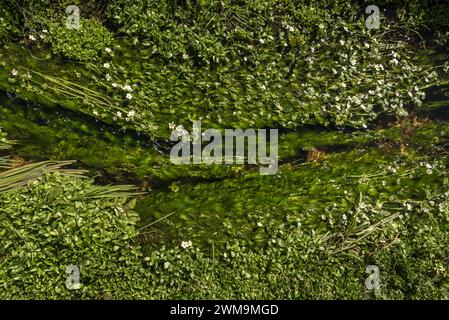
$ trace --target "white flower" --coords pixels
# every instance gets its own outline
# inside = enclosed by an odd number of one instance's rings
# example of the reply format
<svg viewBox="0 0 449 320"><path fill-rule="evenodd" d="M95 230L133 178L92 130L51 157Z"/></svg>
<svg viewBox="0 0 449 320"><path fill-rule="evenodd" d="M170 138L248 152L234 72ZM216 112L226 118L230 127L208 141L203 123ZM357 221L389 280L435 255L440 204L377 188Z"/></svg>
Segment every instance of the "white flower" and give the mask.
<svg viewBox="0 0 449 320"><path fill-rule="evenodd" d="M42 30L43 33L47 33L48 31L45 29Z"/></svg>
<svg viewBox="0 0 449 320"><path fill-rule="evenodd" d="M105 48L105 50L107 53L111 53L113 51L109 48Z"/></svg>
<svg viewBox="0 0 449 320"><path fill-rule="evenodd" d="M104 62L103 67L108 69L109 67L110 69L110 64L109 63L105 63Z"/></svg>
<svg viewBox="0 0 449 320"><path fill-rule="evenodd" d="M131 92L133 91L132 87L129 85L127 84L123 86L122 89L126 91Z"/></svg>
<svg viewBox="0 0 449 320"><path fill-rule="evenodd" d="M134 110L132 110L127 113L127 117L131 118L135 116L135 114L136 114Z"/></svg>
<svg viewBox="0 0 449 320"><path fill-rule="evenodd" d="M93 113L96 117L97 116L100 114L95 110L94 109Z"/></svg>
<svg viewBox="0 0 449 320"><path fill-rule="evenodd" d="M377 64L373 67L377 70L375 71L384 70L384 68L382 64Z"/></svg>
<svg viewBox="0 0 449 320"><path fill-rule="evenodd" d="M112 87L116 88L117 86L118 88L118 84L116 83L112 83Z"/></svg>
<svg viewBox="0 0 449 320"><path fill-rule="evenodd" d="M13 76L17 76L18 75L18 71L15 69L14 68L11 72L11 73Z"/></svg>
<svg viewBox="0 0 449 320"><path fill-rule="evenodd" d="M169 129L173 129L172 130L176 128L176 124L174 122L170 122L169 125Z"/></svg>
<svg viewBox="0 0 449 320"><path fill-rule="evenodd" d="M341 45L345 45L345 41L344 40L340 40L339 42Z"/></svg>
<svg viewBox="0 0 449 320"><path fill-rule="evenodd" d="M259 42L263 44L265 43L264 39L259 39Z"/></svg>
<svg viewBox="0 0 449 320"><path fill-rule="evenodd" d="M131 98L132 100L132 95L129 93L127 93L126 96L126 98L130 100Z"/></svg>
<svg viewBox="0 0 449 320"><path fill-rule="evenodd" d="M110 74L106 74L105 76L106 80L109 80L107 81L111 80L111 78Z"/></svg>
<svg viewBox="0 0 449 320"><path fill-rule="evenodd" d="M189 240L187 241L182 241L181 246L182 248L186 249L192 246L192 242Z"/></svg>
<svg viewBox="0 0 449 320"><path fill-rule="evenodd" d="M116 113L119 118L123 117L122 116L122 113L120 111L116 111L118 112Z"/></svg>
<svg viewBox="0 0 449 320"><path fill-rule="evenodd" d="M29 37L28 37L30 40L35 41L36 39L33 35L29 35Z"/></svg>
<svg viewBox="0 0 449 320"><path fill-rule="evenodd" d="M180 136L184 136L188 137L189 136L189 132L182 126L184 125L179 125L175 127L174 132ZM174 127L174 124L173 125Z"/></svg>

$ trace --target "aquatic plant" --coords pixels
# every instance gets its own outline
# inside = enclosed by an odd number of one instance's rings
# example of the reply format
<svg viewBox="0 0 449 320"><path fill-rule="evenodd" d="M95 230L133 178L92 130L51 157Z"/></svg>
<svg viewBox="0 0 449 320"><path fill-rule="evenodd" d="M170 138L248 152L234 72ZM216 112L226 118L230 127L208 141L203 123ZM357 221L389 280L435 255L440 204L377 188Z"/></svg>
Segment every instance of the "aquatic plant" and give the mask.
<svg viewBox="0 0 449 320"><path fill-rule="evenodd" d="M365 1L268 0L114 1L7 1L0 2L0 238L0 298L64 299L302 299L331 298L379 299L445 299L449 297L448 249L449 221L447 148L449 144L448 120L447 4L427 1L378 0L381 13L380 29L366 29ZM280 169L274 176L260 176L256 166L178 166L169 161L169 136L173 127L181 126L190 131L192 121L200 120L206 128L278 128ZM367 266L374 265L380 270L381 287L373 290L365 286ZM66 27L67 5L79 5L81 28L73 29Z"/></svg>
<svg viewBox="0 0 449 320"><path fill-rule="evenodd" d="M393 22L385 21L382 26L383 31L367 30L354 8L345 2L330 4L329 8L315 3L305 4L298 7L287 1L274 10L263 1L246 5L231 2L227 8L216 1L200 4L193 8L178 7L172 8L165 2L140 1L124 9L125 2L117 1L106 10L109 17L127 37L114 39L108 47L100 40L102 60L85 64L52 61L52 66L42 65L30 56L28 51L4 48L1 88L15 92L19 97L50 102L55 101L67 108L80 111L108 123L113 123L163 139L169 138L169 123L183 124L187 129L192 120L202 120L209 128L225 128L271 127L295 129L300 126L319 124L329 127L353 127L363 129L381 116L388 115L406 116L412 105L420 106L425 96L425 89L436 83L436 71L419 65L412 47L414 39L392 37L398 32L407 32L407 28ZM81 30L70 29L63 32L84 34ZM191 44L205 49L188 49ZM136 11L146 13L133 18ZM54 41L68 41L65 37ZM21 56L20 64L16 55Z"/></svg>

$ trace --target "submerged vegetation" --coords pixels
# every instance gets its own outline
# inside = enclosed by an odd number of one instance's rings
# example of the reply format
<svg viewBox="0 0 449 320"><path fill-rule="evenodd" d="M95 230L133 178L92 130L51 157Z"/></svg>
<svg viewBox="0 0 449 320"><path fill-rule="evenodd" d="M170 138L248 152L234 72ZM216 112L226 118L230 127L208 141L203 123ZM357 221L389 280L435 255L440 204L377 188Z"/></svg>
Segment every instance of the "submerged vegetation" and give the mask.
<svg viewBox="0 0 449 320"><path fill-rule="evenodd" d="M364 1L264 0L245 1L193 0L44 1L8 0L0 2L0 298L15 299L336 299L449 299L448 241L449 236L448 163L449 129L449 5L443 1L377 1L381 11L380 29L367 29ZM170 161L170 129L181 125L189 131L194 120L201 120L204 128L279 128L279 172L270 176L261 176L256 165L176 165ZM373 291L365 286L368 265L378 266L382 285ZM67 27L78 15L67 6L79 7L79 28ZM74 267L79 271L79 284L72 284Z"/></svg>

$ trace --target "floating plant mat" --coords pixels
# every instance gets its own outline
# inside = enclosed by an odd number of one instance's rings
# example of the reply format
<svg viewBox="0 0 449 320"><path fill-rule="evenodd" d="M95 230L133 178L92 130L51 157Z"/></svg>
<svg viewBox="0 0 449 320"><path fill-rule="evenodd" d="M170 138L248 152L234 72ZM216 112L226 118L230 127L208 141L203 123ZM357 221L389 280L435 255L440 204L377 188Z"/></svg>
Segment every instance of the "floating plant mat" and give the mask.
<svg viewBox="0 0 449 320"><path fill-rule="evenodd" d="M237 58L213 67L206 65L195 65L190 62L166 63L152 53L153 49L141 44L134 44L127 39L116 40L110 54L103 53L102 62L95 61L79 62L55 58L43 60L34 58L27 47L5 44L0 50L0 88L9 92L13 92L19 97L46 105L59 105L64 108L80 112L107 123L117 125L150 135L155 138L168 140L170 133L170 123L181 124L190 129L192 120L200 120L209 128L281 128L293 129L305 125L338 126L363 129L383 114L404 115L410 104L421 105L424 95L424 89L431 85L438 84L437 73L430 67L418 64L408 44L401 41L368 34L364 30L362 24L355 24L352 29L338 31L338 36L331 33L323 46L317 42L316 52L284 52L276 46L269 50L261 44L256 61L244 62Z"/></svg>

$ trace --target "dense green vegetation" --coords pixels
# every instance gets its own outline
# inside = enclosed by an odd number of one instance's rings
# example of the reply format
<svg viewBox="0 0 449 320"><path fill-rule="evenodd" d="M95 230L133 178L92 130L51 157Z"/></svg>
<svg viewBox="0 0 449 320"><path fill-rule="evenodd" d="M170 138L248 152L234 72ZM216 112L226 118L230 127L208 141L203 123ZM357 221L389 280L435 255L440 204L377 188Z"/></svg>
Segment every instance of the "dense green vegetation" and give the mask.
<svg viewBox="0 0 449 320"><path fill-rule="evenodd" d="M7 0L0 3L0 294L3 299L358 299L449 299L449 204L448 200L449 92L449 6L443 1L377 1L382 13L380 30L366 28L365 1L265 0L179 0L57 1ZM204 128L279 128L279 170L275 175L261 176L256 165L176 165L169 160L171 129L179 125L191 130L193 120L201 120ZM382 287L371 291L365 287L367 265L379 266ZM80 28L67 28L68 5L79 6ZM80 272L80 287L67 288L67 267L76 265Z"/></svg>

